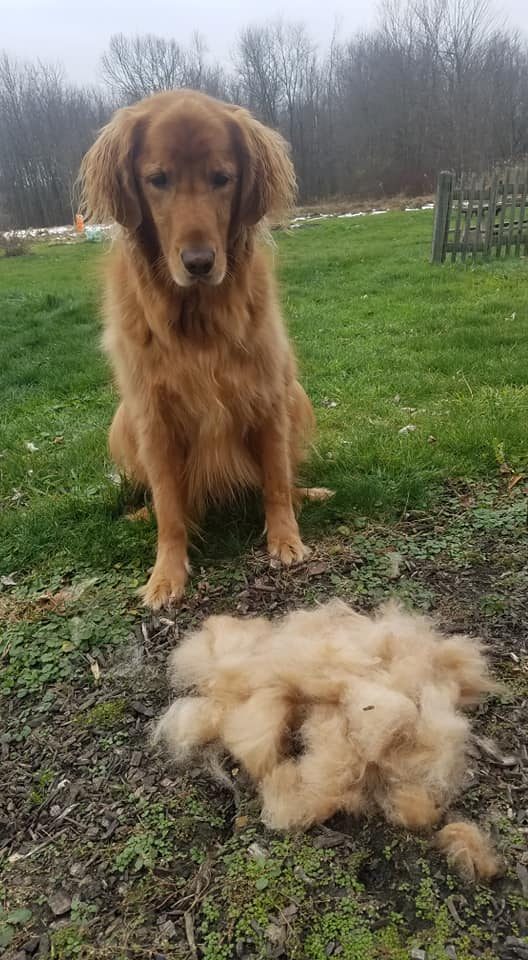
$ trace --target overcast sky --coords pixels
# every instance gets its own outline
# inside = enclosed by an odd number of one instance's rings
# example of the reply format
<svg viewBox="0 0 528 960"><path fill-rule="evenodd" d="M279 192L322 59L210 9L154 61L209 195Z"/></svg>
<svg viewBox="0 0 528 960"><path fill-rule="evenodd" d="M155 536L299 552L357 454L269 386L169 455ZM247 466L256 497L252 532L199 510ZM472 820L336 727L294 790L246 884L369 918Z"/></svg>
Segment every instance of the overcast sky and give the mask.
<svg viewBox="0 0 528 960"><path fill-rule="evenodd" d="M149 32L173 37L185 44L195 28L205 37L211 54L226 60L233 45L234 37L241 26L281 16L285 19L302 20L307 23L314 39L323 46L327 43L336 21L339 25L339 36L346 36L359 29L371 26L376 20L377 0L282 0L178 0L55 0L0 0L0 48L16 56L63 62L70 79L89 82L97 79L98 61L112 33L121 32L129 34ZM498 22L521 28L528 36L528 0L505 0L495 5Z"/></svg>

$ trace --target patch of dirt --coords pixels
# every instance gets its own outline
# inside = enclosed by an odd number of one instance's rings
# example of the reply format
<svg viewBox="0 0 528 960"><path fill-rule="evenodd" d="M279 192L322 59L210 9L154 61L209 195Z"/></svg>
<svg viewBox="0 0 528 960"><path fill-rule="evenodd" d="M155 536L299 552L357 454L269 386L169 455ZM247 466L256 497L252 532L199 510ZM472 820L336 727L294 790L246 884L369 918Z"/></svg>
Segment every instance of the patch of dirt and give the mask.
<svg viewBox="0 0 528 960"><path fill-rule="evenodd" d="M15 696L4 701L1 737L0 862L3 866L1 935L8 960L53 956L57 960L81 957L114 960L133 958L229 960L233 958L372 958L430 960L434 958L524 960L528 955L528 648L528 550L520 496L476 508L461 508L461 496L433 518L414 514L392 528L372 527L355 532L346 529L322 542L306 566L287 572L272 568L261 553L252 553L240 567L221 565L202 570L180 610L161 616L145 616L135 627L127 643L102 663L98 685L89 670L74 683L59 685L29 704ZM277 615L290 608L338 594L368 609L393 592L435 612L445 629L479 633L487 640L494 671L505 681L505 692L476 710L467 784L453 812L487 826L506 861L506 875L489 887L470 887L454 876L426 840L377 822L340 817L302 837L273 835L260 824L255 796L238 769L227 761L223 768L175 770L149 743L150 726L169 698L165 674L167 654L185 631L213 612Z"/></svg>
<svg viewBox="0 0 528 960"><path fill-rule="evenodd" d="M295 210L295 216L313 216L319 214L339 214L350 212L368 211L373 209L404 210L411 208L420 209L424 206L434 203L435 195L427 195L416 197L411 197L401 194L392 197L339 198L297 206Z"/></svg>

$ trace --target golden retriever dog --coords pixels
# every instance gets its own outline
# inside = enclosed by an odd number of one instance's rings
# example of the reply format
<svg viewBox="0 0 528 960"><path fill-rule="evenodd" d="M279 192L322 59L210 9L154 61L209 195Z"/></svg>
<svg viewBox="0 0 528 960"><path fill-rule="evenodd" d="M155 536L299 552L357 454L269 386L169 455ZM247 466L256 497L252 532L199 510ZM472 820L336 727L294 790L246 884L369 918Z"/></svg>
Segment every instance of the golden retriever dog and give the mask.
<svg viewBox="0 0 528 960"><path fill-rule="evenodd" d="M296 181L285 141L244 110L191 91L164 92L118 111L83 159L81 175L85 211L92 220L117 222L120 228L109 263L105 307L105 346L114 368L121 400L109 432L111 457L126 474L151 491L158 528L157 558L143 598L154 609L182 597L188 573L187 546L189 521L200 515L207 503L225 500L244 487L263 490L268 552L286 565L303 560L309 552L301 540L295 513L295 477L312 425L312 407L297 379L295 358L283 323L268 254L258 239L264 217L280 216L293 202ZM304 491L316 499L318 491Z"/></svg>
<svg viewBox="0 0 528 960"><path fill-rule="evenodd" d="M260 788L265 824L274 829L305 829L341 811L355 815L379 812L390 822L410 830L432 830L463 783L470 726L462 709L478 701L484 693L496 689L479 642L464 636L443 637L426 618L407 613L392 603L373 617L359 615L342 602L333 601L313 610L294 612L274 624L262 618L242 620L226 616L209 618L200 630L188 635L169 658L172 687L188 694L177 698L160 720L154 738L164 738L175 758L183 760L206 743L218 744L242 764ZM448 823L436 836L437 845L464 876L486 878L497 874L500 864L486 836L473 823Z"/></svg>

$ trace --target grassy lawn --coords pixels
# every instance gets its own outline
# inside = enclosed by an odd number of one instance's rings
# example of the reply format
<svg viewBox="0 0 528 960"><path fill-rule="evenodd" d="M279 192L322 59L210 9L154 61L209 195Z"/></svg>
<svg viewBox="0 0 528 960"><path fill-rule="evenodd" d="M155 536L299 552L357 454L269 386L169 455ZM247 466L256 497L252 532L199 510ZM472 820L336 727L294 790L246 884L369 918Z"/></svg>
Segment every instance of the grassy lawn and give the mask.
<svg viewBox="0 0 528 960"><path fill-rule="evenodd" d="M260 825L251 792L243 785L230 795L196 771L182 777L146 749L146 723L165 701L164 660L179 631L220 609L275 612L337 593L366 608L392 593L437 614L447 627L479 631L493 642L494 666L508 683L508 694L480 712L480 731L526 751L522 705L526 694L527 563L526 504L528 381L528 272L526 259L433 268L428 264L431 214L420 212L308 224L277 238L284 307L305 386L316 408L319 432L305 478L337 490L333 502L307 507L300 523L315 554L308 566L289 572L270 570L262 550L261 519L253 502L209 518L193 549L194 579L177 618L152 618L138 609L135 593L155 555L155 527L126 519L127 501L106 454L106 433L116 399L99 345L98 299L104 248L94 244L36 247L30 256L0 261L0 616L3 620L0 685L7 731L0 739L5 796L0 798L0 822L10 826L0 844L0 935L14 954L32 935L48 938L52 957L194 957L225 960L268 956L404 960L412 949L428 949L427 960L455 955L460 960L498 956L501 939L526 933L526 880L520 883L526 837L527 780L480 757L476 784L462 802L464 811L491 824L510 867L499 889L471 891L451 876L422 841L377 825L340 822L332 835L317 830L303 838L272 837ZM59 888L72 901L61 917L49 905Z"/></svg>
<svg viewBox="0 0 528 960"><path fill-rule="evenodd" d="M515 468L525 463L528 450L526 430L528 339L528 275L525 261L493 262L486 266L432 269L427 261L430 215L422 213L316 224L280 237L279 248L286 316L299 354L302 378L318 412L319 434L309 473L314 480L334 486L338 497L329 509L332 516L356 513L394 517L405 508L430 504L445 477L492 478L504 458ZM2 318L1 426L2 430L1 496L8 509L3 511L0 562L3 568L44 573L63 564L100 569L117 562L144 566L153 558L153 530L146 535L119 518L119 503L105 449L105 435L115 402L105 364L99 352L97 296L102 248L87 245L40 248L29 258L0 263ZM309 521L318 525L326 520L325 512L311 510Z"/></svg>

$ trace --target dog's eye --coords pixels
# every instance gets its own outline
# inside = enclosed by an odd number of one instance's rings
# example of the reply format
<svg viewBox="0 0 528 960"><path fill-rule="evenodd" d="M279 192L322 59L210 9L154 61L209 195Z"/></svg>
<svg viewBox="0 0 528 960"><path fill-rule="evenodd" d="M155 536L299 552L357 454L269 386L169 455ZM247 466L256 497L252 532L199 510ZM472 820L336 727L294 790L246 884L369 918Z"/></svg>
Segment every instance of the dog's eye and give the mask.
<svg viewBox="0 0 528 960"><path fill-rule="evenodd" d="M220 188L226 185L229 181L229 176L225 174L220 171L213 173L212 182L213 188Z"/></svg>
<svg viewBox="0 0 528 960"><path fill-rule="evenodd" d="M161 171L153 175L148 178L148 182L153 186L159 189L166 187L168 182L167 175Z"/></svg>

